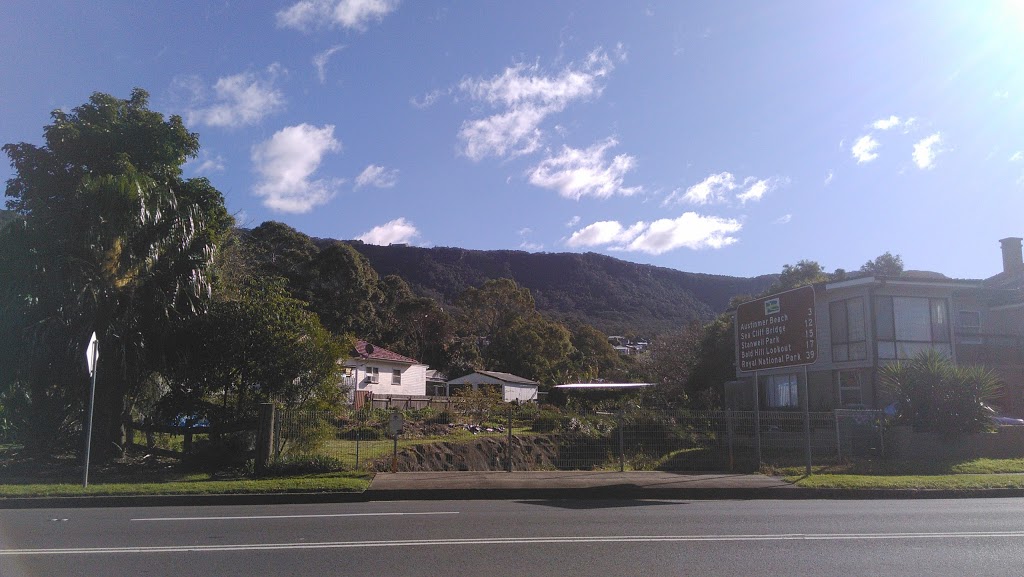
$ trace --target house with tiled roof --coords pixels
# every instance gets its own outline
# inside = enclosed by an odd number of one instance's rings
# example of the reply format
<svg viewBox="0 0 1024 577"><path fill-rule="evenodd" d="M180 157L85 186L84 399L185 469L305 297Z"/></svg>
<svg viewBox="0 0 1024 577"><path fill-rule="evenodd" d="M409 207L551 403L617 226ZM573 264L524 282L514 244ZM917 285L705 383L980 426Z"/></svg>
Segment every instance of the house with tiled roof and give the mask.
<svg viewBox="0 0 1024 577"><path fill-rule="evenodd" d="M427 365L421 364L416 360L361 340L357 340L354 348L349 357L341 361L344 372L344 383L352 388L351 400L359 407L369 394L378 394L392 396L426 396L426 377Z"/></svg>
<svg viewBox="0 0 1024 577"><path fill-rule="evenodd" d="M474 390L485 388L495 388L501 391L502 399L507 402L523 401L538 401L539 383L513 374L493 371L475 371L477 372L447 381L447 392L449 393L461 387L470 387Z"/></svg>

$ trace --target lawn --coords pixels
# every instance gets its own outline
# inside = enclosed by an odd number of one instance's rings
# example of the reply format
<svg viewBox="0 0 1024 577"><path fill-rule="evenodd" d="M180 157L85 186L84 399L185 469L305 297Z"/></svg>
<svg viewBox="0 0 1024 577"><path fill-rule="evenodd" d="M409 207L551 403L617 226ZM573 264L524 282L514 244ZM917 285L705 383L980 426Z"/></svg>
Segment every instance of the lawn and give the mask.
<svg viewBox="0 0 1024 577"><path fill-rule="evenodd" d="M0 498L31 497L133 495L198 495L252 493L311 492L360 492L367 488L372 477L371 473L325 473L325 474L257 479L245 478L225 479L199 475L190 479L140 483L126 482L107 482L91 484L85 489L80 485L62 483L46 484L0 484Z"/></svg>
<svg viewBox="0 0 1024 577"><path fill-rule="evenodd" d="M980 458L967 460L927 461L895 461L863 460L837 465L813 467L811 476L803 476L803 468L793 467L770 471L801 487L829 489L883 489L958 490L1008 488L1024 488L1024 459L1019 458L1005 459Z"/></svg>

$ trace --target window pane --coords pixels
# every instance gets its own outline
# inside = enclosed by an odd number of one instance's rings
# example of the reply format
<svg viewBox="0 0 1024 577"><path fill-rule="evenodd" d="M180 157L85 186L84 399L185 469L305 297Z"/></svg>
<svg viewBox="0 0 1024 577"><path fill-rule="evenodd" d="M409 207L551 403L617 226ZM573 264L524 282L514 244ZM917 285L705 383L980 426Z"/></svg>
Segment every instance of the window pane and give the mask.
<svg viewBox="0 0 1024 577"><path fill-rule="evenodd" d="M884 341L890 341L895 340L893 306L892 297L878 297L875 302L875 309L877 339Z"/></svg>
<svg viewBox="0 0 1024 577"><path fill-rule="evenodd" d="M834 362L847 361L849 360L848 345L844 344L832 345L832 359Z"/></svg>
<svg viewBox="0 0 1024 577"><path fill-rule="evenodd" d="M862 360L866 359L866 342L862 341L861 342L851 343L849 346L849 352L848 354L849 360Z"/></svg>
<svg viewBox="0 0 1024 577"><path fill-rule="evenodd" d="M853 342L865 340L864 306L863 299L859 297L847 300L847 305L848 341Z"/></svg>
<svg viewBox="0 0 1024 577"><path fill-rule="evenodd" d="M847 325L846 308L844 300L830 303L830 315L831 337L833 343L843 343L848 342L847 334Z"/></svg>
<svg viewBox="0 0 1024 577"><path fill-rule="evenodd" d="M908 341L931 342L931 314L929 308L929 300L922 298L900 297L893 297L893 309L895 325L895 336L897 341Z"/></svg>
<svg viewBox="0 0 1024 577"><path fill-rule="evenodd" d="M895 343L891 341L879 341L877 344L878 357L882 359L896 359L896 354Z"/></svg>
<svg viewBox="0 0 1024 577"><path fill-rule="evenodd" d="M944 299L931 299L931 331L932 341L937 342L949 342L950 338L949 333L949 326L946 302Z"/></svg>

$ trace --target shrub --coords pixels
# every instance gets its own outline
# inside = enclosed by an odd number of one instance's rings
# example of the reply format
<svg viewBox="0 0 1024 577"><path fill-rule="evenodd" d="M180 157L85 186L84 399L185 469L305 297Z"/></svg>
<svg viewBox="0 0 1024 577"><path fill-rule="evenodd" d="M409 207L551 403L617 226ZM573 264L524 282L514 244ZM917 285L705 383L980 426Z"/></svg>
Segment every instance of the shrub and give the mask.
<svg viewBox="0 0 1024 577"><path fill-rule="evenodd" d="M537 432L548 433L558 431L561 427L563 418L561 414L556 411L548 410L541 410L534 419L532 423L532 429Z"/></svg>
<svg viewBox="0 0 1024 577"><path fill-rule="evenodd" d="M918 431L934 431L947 438L955 438L965 434L990 430L993 426L990 419L991 410L986 406L1001 393L1001 383L995 374L981 367L973 366L957 366L951 360L935 350L926 350L907 361L898 362L883 367L880 373L882 388L895 399L898 410L897 421L912 425Z"/></svg>
<svg viewBox="0 0 1024 577"><path fill-rule="evenodd" d="M340 438L347 440L359 440L363 441L376 440L380 440L385 438L385 431L382 427L362 426L358 426L343 430L340 434Z"/></svg>
<svg viewBox="0 0 1024 577"><path fill-rule="evenodd" d="M267 476L281 476L302 475L322 473L344 470L346 466L341 459L329 455L315 454L301 455L297 454L288 456L277 460L268 467Z"/></svg>

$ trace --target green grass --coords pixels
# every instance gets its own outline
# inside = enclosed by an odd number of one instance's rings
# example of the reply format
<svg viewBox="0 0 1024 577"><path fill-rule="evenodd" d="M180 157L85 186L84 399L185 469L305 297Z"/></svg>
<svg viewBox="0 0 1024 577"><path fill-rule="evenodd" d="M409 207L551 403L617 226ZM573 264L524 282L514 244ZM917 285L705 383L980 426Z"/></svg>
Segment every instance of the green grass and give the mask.
<svg viewBox="0 0 1024 577"><path fill-rule="evenodd" d="M1004 488L1024 488L1024 458L1000 459L979 458L968 460L901 461L860 460L838 465L812 467L812 475L806 478L802 467L774 468L766 472L783 476L788 481L805 488L840 489L873 489L962 490Z"/></svg>
<svg viewBox="0 0 1024 577"><path fill-rule="evenodd" d="M801 487L820 489L901 489L924 490L966 490L1008 488L1024 488L1024 475L1006 474L966 474L944 475L909 475L887 476L847 475L824 474L807 477L790 476L785 479Z"/></svg>
<svg viewBox="0 0 1024 577"><path fill-rule="evenodd" d="M190 475L178 480L163 482L139 483L104 483L90 484L88 488L83 489L80 484L0 484L0 498L23 497L91 496L112 495L126 496L133 495L196 495L295 492L358 492L366 489L373 475L369 473L328 473L322 474L291 477L280 477L260 479L210 479L208 475Z"/></svg>

